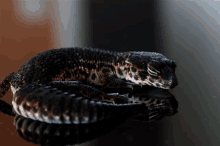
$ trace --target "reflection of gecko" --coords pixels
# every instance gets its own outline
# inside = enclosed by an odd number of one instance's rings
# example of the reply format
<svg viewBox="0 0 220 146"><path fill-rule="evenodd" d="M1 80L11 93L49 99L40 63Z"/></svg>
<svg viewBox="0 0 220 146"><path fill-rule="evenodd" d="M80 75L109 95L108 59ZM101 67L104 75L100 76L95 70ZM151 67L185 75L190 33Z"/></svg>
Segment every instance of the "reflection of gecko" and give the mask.
<svg viewBox="0 0 220 146"><path fill-rule="evenodd" d="M92 92L71 94L77 92L70 89L66 92L60 90L75 84L71 81L77 81L84 84L93 85L98 85L104 87L120 88L123 87L135 87L139 88L143 85L153 86L159 88L169 89L175 87L177 84L177 79L175 73L176 63L159 53L147 52L113 52L96 49L84 48L60 48L46 51L38 54L23 65L18 72L14 72L8 75L0 84L0 97L2 97L8 90L10 86L14 95L13 101L13 105L15 112L23 116L51 123L72 123L87 123L91 121L101 120L103 118L98 119L96 111L94 111L93 117L86 112L82 113L84 108L97 109L97 105L102 103L98 103L90 99L99 100L113 100L120 99L120 96L109 96L98 90L92 97L90 95L94 91L92 86L87 87L81 86L87 91L92 91ZM61 101L65 103L69 102L68 109L63 107L59 104ZM123 104L119 107L125 106L126 107L139 105L134 103L132 104ZM108 108L113 108L118 107L117 104L109 104ZM84 99L89 96L88 101ZM59 89L52 89L53 86ZM80 99L78 94L83 97ZM60 106L59 108L54 106ZM105 110L101 108L100 110Z"/></svg>

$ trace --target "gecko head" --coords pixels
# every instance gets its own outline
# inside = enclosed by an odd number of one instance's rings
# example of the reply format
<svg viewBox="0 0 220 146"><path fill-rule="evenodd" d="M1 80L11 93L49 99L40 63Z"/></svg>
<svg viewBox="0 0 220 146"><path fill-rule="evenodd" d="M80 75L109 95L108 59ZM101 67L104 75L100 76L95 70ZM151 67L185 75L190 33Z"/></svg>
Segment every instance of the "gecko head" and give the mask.
<svg viewBox="0 0 220 146"><path fill-rule="evenodd" d="M127 58L126 62L130 69L127 76L126 75L126 79L136 83L138 84L145 85L153 86L159 88L167 89L171 89L177 86L178 82L177 78L175 74L176 62L167 58L167 57L159 53L151 52L131 52Z"/></svg>

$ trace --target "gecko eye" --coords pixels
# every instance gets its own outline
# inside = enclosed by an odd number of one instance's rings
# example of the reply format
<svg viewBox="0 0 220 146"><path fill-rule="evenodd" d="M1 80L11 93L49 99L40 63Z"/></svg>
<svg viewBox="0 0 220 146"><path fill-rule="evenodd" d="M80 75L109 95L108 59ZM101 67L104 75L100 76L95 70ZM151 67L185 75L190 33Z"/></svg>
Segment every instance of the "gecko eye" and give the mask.
<svg viewBox="0 0 220 146"><path fill-rule="evenodd" d="M147 71L150 75L154 76L158 76L158 73L161 73L159 71L152 67L153 66L148 65L148 70Z"/></svg>

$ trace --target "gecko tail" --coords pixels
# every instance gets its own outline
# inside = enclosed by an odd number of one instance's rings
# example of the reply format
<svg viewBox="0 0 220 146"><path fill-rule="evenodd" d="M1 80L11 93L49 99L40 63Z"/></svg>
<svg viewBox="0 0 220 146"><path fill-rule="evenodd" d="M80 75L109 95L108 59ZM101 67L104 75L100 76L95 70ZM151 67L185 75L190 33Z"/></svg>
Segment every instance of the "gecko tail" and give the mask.
<svg viewBox="0 0 220 146"><path fill-rule="evenodd" d="M15 72L11 73L3 79L0 83L0 98L4 96L7 91L9 90L10 86L10 81L11 77L15 74L13 73Z"/></svg>

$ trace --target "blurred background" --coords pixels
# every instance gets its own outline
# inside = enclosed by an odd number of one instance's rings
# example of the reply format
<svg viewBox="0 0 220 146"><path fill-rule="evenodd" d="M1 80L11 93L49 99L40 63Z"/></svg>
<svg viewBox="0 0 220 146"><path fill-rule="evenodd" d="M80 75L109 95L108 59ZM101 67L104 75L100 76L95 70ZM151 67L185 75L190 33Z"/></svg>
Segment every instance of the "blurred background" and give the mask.
<svg viewBox="0 0 220 146"><path fill-rule="evenodd" d="M176 60L177 64L176 74L180 84L169 92L175 96L179 103L179 112L172 117L168 117L158 122L143 123L128 121L118 127L102 138L82 145L125 145L132 146L136 145L165 146L220 146L219 115L220 95L218 91L220 79L219 77L220 29L220 1L208 0L203 1L197 0L185 1L187 0L112 0L110 1L104 0L10 0L0 1L0 77L2 78L6 76L10 73L19 69L22 64L38 53L50 49L64 47L73 47L77 46L86 47L92 47L116 51L155 51L163 53L171 59ZM0 113L0 137L2 144L12 145L16 144L29 145L34 145L23 140L17 135L13 123L13 118ZM9 91L2 99L11 104L12 95Z"/></svg>

